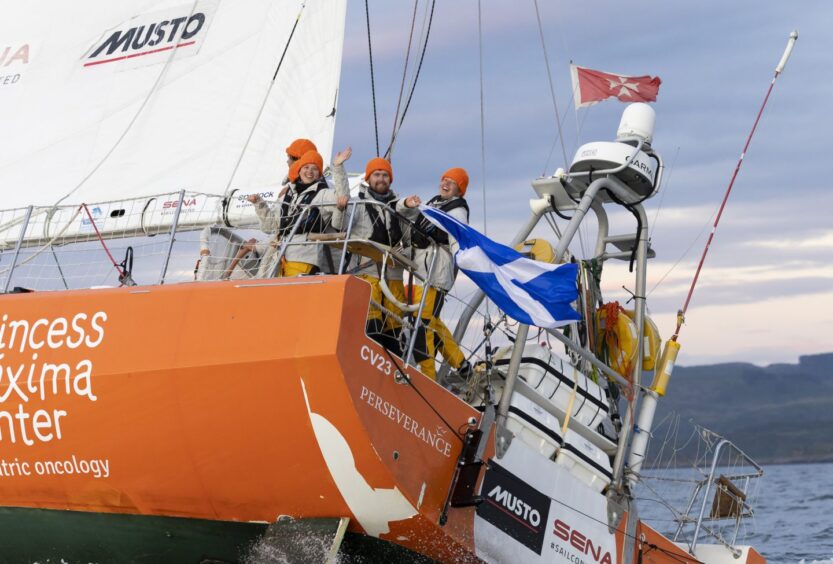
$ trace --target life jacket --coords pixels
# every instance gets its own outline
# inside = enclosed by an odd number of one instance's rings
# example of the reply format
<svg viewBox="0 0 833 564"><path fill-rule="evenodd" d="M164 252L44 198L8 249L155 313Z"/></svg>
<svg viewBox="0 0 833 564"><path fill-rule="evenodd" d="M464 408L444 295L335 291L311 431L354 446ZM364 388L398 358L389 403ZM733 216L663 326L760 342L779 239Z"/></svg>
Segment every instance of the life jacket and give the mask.
<svg viewBox="0 0 833 564"><path fill-rule="evenodd" d="M401 241L402 237L401 227L398 219L391 213L390 226L386 225L384 219L374 205L364 206L372 225L372 232L369 238L372 241L392 247ZM390 197L386 201L378 200L387 206L393 209L396 198L393 193L389 193ZM363 191L359 193L360 200L368 200L366 193Z"/></svg>
<svg viewBox="0 0 833 564"><path fill-rule="evenodd" d="M309 186L303 189L299 195L296 187L290 187L281 203L281 213L280 226L278 232L280 238L284 238L290 234L295 223L305 207L309 205L321 190L328 188L326 181L322 179L317 182L315 190L309 190ZM312 207L295 233L323 233L325 227L318 207Z"/></svg>
<svg viewBox="0 0 833 564"><path fill-rule="evenodd" d="M424 249L430 246L432 240L437 243L443 245L449 245L448 233L440 229L421 214L412 233L412 245L418 249ZM439 205L435 205L442 200L441 195L435 195L426 205L434 207L448 213L455 209L461 207L465 208L467 219L469 214L469 207L464 197L458 197L444 201Z"/></svg>

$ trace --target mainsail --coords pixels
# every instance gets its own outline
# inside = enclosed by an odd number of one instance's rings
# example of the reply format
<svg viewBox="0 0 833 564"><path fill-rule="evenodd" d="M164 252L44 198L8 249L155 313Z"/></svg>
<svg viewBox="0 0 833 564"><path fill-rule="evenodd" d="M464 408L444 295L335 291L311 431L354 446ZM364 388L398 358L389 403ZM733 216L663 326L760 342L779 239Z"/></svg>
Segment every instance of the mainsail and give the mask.
<svg viewBox="0 0 833 564"><path fill-rule="evenodd" d="M53 1L12 10L8 1L3 13L17 15L0 20L0 117L4 131L0 139L0 181L3 209L127 200L186 191L223 197L235 190L250 191L279 183L286 173L284 148L297 136L313 139L326 159L331 154L342 53L346 0L199 0L190 2L179 0L131 1L87 0L81 8L77 3Z"/></svg>

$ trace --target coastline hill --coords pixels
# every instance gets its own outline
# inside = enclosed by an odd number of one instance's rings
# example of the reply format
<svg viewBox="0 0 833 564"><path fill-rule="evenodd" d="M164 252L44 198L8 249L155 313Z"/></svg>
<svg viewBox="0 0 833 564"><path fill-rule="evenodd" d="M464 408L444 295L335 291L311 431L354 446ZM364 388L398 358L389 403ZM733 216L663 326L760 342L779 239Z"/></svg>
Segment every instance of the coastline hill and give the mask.
<svg viewBox="0 0 833 564"><path fill-rule="evenodd" d="M777 364L761 367L746 363L729 363L704 366L676 367L670 383L667 396L659 402L656 419L657 425L671 412L678 413L682 422L691 420L731 440L759 463L782 463L828 461L833 459L833 353L800 356L798 364Z"/></svg>

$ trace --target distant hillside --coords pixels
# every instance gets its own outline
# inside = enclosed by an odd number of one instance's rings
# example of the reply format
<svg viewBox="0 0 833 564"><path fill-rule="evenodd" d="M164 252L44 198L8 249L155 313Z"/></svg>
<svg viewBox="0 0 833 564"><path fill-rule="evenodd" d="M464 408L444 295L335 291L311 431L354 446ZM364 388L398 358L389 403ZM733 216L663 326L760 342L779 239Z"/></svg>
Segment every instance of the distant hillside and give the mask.
<svg viewBox="0 0 833 564"><path fill-rule="evenodd" d="M833 460L833 353L801 356L798 364L775 364L765 367L736 363L675 368L667 395L660 403L655 421L660 422L669 411L677 412L684 422L690 419L728 438L759 462L767 463Z"/></svg>

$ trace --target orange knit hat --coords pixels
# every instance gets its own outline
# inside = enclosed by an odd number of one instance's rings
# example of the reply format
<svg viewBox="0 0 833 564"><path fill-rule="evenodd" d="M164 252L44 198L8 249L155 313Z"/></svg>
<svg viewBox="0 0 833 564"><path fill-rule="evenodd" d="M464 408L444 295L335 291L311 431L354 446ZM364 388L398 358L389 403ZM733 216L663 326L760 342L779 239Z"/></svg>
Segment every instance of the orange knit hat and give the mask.
<svg viewBox="0 0 833 564"><path fill-rule="evenodd" d="M392 167L389 161L383 158L376 157L369 160L366 166L365 177L366 182L372 173L377 170L387 171L390 176L392 183L393 181L393 176Z"/></svg>
<svg viewBox="0 0 833 564"><path fill-rule="evenodd" d="M286 149L286 154L290 157L297 159L299 158L309 151L317 151L316 145L310 140L304 138L300 138L293 141Z"/></svg>
<svg viewBox="0 0 833 564"><path fill-rule="evenodd" d="M445 171L440 178L448 178L454 181L458 186L460 190L460 195L464 197L469 181L469 177L465 169L461 168L452 168Z"/></svg>
<svg viewBox="0 0 833 564"><path fill-rule="evenodd" d="M290 181L294 182L298 180L301 168L306 165L311 164L316 165L321 175L323 172L323 157L316 151L308 151L301 156L290 168L289 173L289 177Z"/></svg>
<svg viewBox="0 0 833 564"><path fill-rule="evenodd" d="M296 160L291 166L290 164L289 170L287 176L289 178L290 182L294 182L298 179L300 171L300 167L298 165L300 160Z"/></svg>

